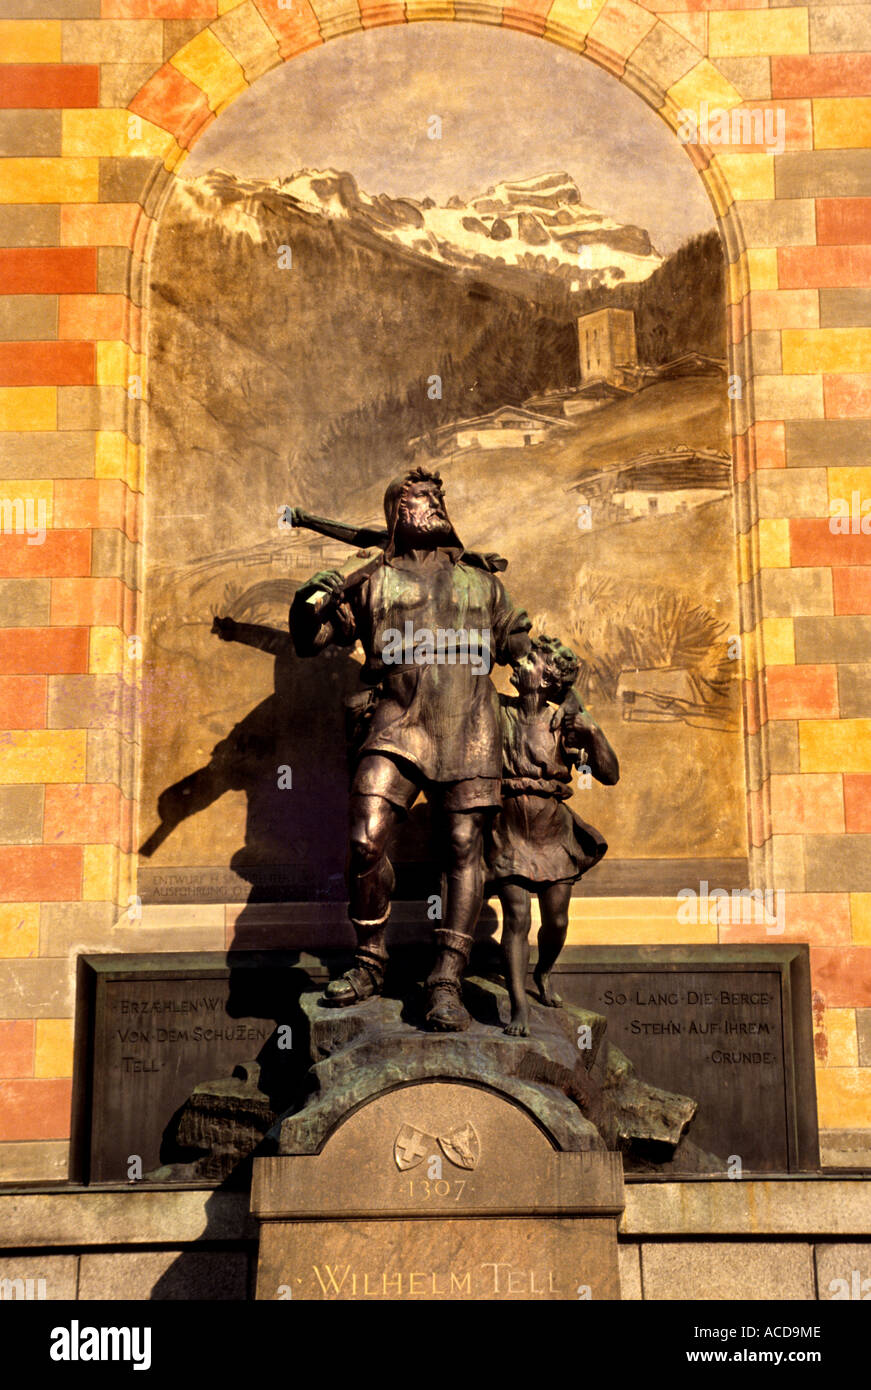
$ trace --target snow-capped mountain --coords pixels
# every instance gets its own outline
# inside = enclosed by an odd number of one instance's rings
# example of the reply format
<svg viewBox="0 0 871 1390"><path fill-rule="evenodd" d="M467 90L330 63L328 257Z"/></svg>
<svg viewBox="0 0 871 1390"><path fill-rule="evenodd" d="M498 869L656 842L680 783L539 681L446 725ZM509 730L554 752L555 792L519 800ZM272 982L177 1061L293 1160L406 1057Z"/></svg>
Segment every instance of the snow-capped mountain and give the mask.
<svg viewBox="0 0 871 1390"><path fill-rule="evenodd" d="M258 244L267 238L262 211L287 209L357 225L399 248L447 266L498 271L500 265L558 277L572 290L646 280L663 262L643 228L623 224L585 205L575 181L566 173L546 173L532 178L501 182L466 201L455 195L441 205L430 199L366 194L349 172L304 169L287 178L270 180L242 179L218 169L181 183L180 192L201 214L220 217L228 231L246 234Z"/></svg>

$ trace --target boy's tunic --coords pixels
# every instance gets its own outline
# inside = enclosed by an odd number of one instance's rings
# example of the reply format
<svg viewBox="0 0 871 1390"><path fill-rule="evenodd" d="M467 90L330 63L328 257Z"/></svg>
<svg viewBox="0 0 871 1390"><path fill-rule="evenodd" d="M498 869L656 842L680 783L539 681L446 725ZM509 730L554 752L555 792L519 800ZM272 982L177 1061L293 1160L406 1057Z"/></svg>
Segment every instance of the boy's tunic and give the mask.
<svg viewBox="0 0 871 1390"><path fill-rule="evenodd" d="M608 844L596 829L576 816L565 803L572 794L571 773L578 754L572 750L572 732L565 717L555 730L551 727L554 711L550 706L532 716L525 714L517 697L506 697L500 699L503 743L503 806L492 828L488 867L491 879L518 879L535 884L576 880L604 856Z"/></svg>

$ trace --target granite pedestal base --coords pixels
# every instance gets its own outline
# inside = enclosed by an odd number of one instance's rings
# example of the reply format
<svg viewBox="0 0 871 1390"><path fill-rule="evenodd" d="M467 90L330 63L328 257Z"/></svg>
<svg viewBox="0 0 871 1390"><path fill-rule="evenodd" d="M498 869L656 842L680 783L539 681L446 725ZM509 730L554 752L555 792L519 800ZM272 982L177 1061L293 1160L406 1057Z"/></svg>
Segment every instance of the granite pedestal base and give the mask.
<svg viewBox="0 0 871 1390"><path fill-rule="evenodd" d="M333 1129L319 1153L272 1155L254 1160L251 1210L260 1227L256 1295L257 1299L335 1300L563 1300L620 1298L616 1225L623 1208L622 1160L618 1154L600 1151L561 1151L531 1112L516 1101L472 1083L434 1080L395 1088L363 1104Z"/></svg>

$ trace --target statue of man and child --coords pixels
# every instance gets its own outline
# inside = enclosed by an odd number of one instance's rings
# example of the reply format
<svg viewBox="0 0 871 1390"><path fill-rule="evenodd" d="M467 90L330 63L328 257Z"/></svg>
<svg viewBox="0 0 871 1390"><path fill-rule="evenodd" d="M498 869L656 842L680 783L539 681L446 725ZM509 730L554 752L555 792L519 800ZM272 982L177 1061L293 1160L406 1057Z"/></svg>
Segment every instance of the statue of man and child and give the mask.
<svg viewBox="0 0 871 1390"><path fill-rule="evenodd" d="M560 1005L549 978L566 938L572 885L606 854L603 836L569 810L573 772L580 765L605 785L617 783L620 768L612 747L584 707L575 688L580 663L575 653L553 636L531 637L529 616L511 601L497 572L506 565L498 556L465 551L448 517L439 474L416 466L389 484L384 499L386 531L367 531L294 513L291 520L355 543L376 541L379 553L346 575L336 570L320 571L297 590L289 614L290 635L299 656L315 656L329 647L362 645L364 694L358 702L351 783L348 873L349 914L358 938L354 965L327 987L323 1003L338 1008L351 1007L383 992L387 959L386 932L395 877L388 853L392 833L422 792L440 823L445 893L442 917L433 931L438 953L427 982L427 1027L437 1031L462 1031L471 1021L462 999L462 982L487 881L497 890L503 913L502 941L512 1014L506 1033L526 1036L529 1026L526 983L533 894L538 898L541 922L534 979L543 1005ZM512 667L513 696L499 696L489 674L489 661ZM229 620L217 620L216 631L231 639Z"/></svg>

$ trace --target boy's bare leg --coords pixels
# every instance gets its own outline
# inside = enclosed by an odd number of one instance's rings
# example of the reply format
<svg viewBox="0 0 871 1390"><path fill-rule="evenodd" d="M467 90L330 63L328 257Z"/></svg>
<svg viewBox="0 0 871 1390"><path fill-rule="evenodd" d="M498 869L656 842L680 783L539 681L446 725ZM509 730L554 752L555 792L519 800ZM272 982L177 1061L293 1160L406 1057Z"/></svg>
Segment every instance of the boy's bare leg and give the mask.
<svg viewBox="0 0 871 1390"><path fill-rule="evenodd" d="M511 1022L504 1028L505 1033L514 1036L529 1036L526 984L529 956L529 935L531 923L531 893L517 884L504 883L499 886L499 895L503 911L502 944L506 965L506 975L511 1004Z"/></svg>
<svg viewBox="0 0 871 1390"><path fill-rule="evenodd" d="M534 978L539 991L541 1002L549 1007L561 1007L562 998L553 991L550 982L550 973L565 943L568 924L568 912L571 896L571 881L552 883L541 889L538 893L542 923L538 935L538 959L534 972Z"/></svg>

